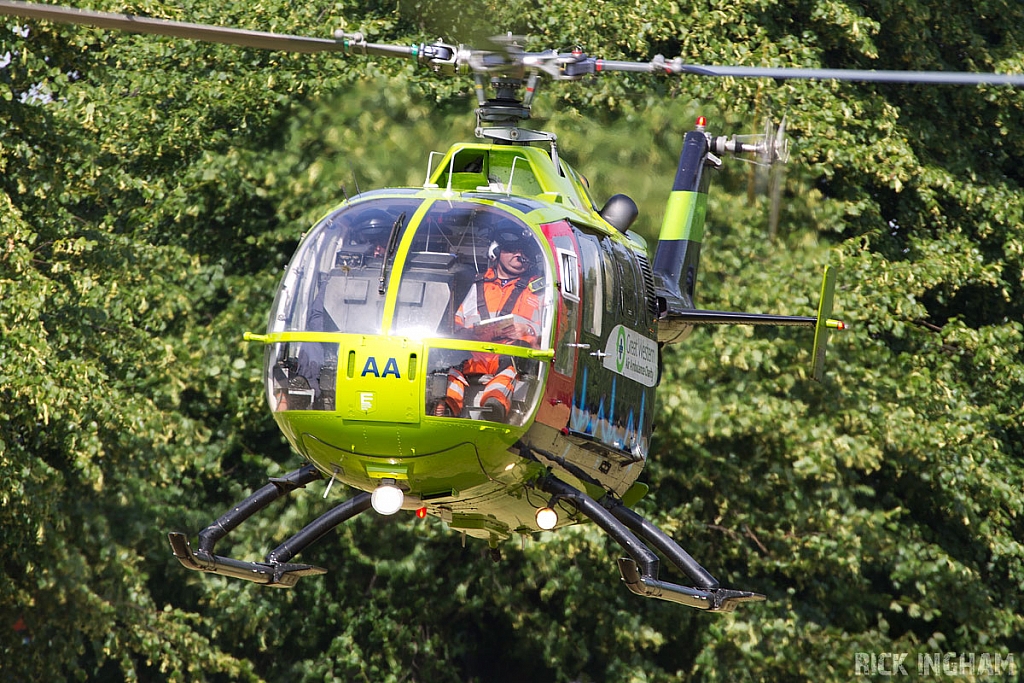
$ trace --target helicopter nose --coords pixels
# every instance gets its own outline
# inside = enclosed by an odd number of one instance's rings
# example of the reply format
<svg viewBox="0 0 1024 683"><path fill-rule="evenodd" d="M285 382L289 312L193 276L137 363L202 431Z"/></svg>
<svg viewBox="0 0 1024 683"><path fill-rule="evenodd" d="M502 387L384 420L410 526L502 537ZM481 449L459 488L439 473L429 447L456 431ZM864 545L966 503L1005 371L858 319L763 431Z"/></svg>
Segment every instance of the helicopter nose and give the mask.
<svg viewBox="0 0 1024 683"><path fill-rule="evenodd" d="M344 419L376 422L407 423L419 422L422 413L420 392L416 388L423 352L422 346L407 339L362 336L342 347L337 382L337 404Z"/></svg>

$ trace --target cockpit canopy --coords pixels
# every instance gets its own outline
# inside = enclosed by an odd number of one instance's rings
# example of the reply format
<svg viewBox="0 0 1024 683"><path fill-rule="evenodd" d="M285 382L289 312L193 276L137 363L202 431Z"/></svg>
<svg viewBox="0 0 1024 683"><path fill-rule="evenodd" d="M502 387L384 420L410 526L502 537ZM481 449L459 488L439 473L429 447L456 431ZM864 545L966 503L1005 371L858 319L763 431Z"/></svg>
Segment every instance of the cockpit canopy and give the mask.
<svg viewBox="0 0 1024 683"><path fill-rule="evenodd" d="M341 411L348 419L410 421L421 415L488 420L523 425L540 401L547 364L537 358L550 353L555 305L549 260L539 238L524 221L498 205L462 200L413 198L399 190L379 193L339 208L315 226L297 250L280 287L267 331L279 339L268 347L266 370L268 398L275 413L297 410ZM387 410L350 406L351 396L367 397L383 386L372 379L399 378L421 382L411 395L390 393ZM503 260L519 264L519 277L504 277L509 271L497 267Z"/></svg>
<svg viewBox="0 0 1024 683"><path fill-rule="evenodd" d="M528 242L522 246L532 264L526 277L538 282L551 282L542 244L526 223L499 207L462 201L432 200L422 214L424 199L391 196L371 199L343 206L315 226L294 256L277 297L268 331L272 333L297 331L395 335L415 338L466 337L455 326L455 313L474 282L486 275L499 243L513 235ZM544 314L534 347L548 349L552 312L551 287L542 287ZM395 278L395 266L401 268L400 277Z"/></svg>

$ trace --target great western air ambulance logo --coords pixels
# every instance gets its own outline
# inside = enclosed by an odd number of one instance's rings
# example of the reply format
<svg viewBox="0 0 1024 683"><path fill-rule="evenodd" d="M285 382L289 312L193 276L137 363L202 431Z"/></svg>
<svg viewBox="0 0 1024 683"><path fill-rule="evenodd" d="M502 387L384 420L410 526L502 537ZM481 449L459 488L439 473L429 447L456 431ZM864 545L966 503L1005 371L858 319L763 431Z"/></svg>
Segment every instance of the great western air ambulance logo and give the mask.
<svg viewBox="0 0 1024 683"><path fill-rule="evenodd" d="M658 352L656 342L620 324L614 328L607 341L603 364L605 368L649 387L655 386L658 375Z"/></svg>
<svg viewBox="0 0 1024 683"><path fill-rule="evenodd" d="M616 372L622 374L625 366L626 352L626 328L619 326L616 342Z"/></svg>

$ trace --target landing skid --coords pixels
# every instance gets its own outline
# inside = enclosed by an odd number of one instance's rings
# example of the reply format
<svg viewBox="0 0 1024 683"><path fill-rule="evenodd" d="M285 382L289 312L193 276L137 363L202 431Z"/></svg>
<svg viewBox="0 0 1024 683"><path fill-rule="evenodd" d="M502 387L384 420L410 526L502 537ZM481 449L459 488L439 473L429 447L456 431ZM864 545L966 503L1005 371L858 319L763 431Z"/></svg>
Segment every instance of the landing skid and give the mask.
<svg viewBox="0 0 1024 683"><path fill-rule="evenodd" d="M602 504L551 474L537 481L538 488L556 497L569 501L623 547L630 556L617 561L621 576L629 590L644 597L652 597L714 612L731 612L741 603L765 600L764 596L757 593L720 588L718 581L665 533L611 496ZM293 557L337 526L371 507L371 494L363 492L329 510L268 554L262 562L245 561L213 554L215 544L244 521L280 497L321 477L315 466L306 465L281 478L273 479L198 534L200 547L194 551L185 533L175 532L168 534L172 552L186 569L242 579L267 586L293 587L301 577L324 574L327 570L316 566L289 562ZM660 561L644 540L656 548L696 585L690 587L658 580Z"/></svg>
<svg viewBox="0 0 1024 683"><path fill-rule="evenodd" d="M661 599L712 612L732 612L740 603L762 601L766 597L757 593L720 588L718 581L665 533L617 500L609 499L607 506L551 475L538 480L538 487L545 492L572 502L578 510L621 545L629 556L618 561L619 570L623 580L629 590L641 596ZM683 586L659 580L658 575L660 560L642 541L646 541L656 548L694 583L695 587Z"/></svg>
<svg viewBox="0 0 1024 683"><path fill-rule="evenodd" d="M199 533L199 549L193 551L186 534L176 532L169 533L172 552L182 565L187 569L247 580L255 583L278 587L293 587L301 577L324 574L327 570L316 566L289 562L294 556L319 539L336 526L370 508L370 494L364 492L340 504L315 520L267 555L264 562L243 561L213 554L215 544L237 526L281 496L320 478L320 473L311 465L307 465L281 478L275 478Z"/></svg>
<svg viewBox="0 0 1024 683"><path fill-rule="evenodd" d="M169 536L172 551L182 565L190 570L206 572L250 581L256 583L280 587L292 587L304 576L324 574L328 570L311 565L286 563L249 562L216 555L202 551L194 552L185 534L172 531Z"/></svg>

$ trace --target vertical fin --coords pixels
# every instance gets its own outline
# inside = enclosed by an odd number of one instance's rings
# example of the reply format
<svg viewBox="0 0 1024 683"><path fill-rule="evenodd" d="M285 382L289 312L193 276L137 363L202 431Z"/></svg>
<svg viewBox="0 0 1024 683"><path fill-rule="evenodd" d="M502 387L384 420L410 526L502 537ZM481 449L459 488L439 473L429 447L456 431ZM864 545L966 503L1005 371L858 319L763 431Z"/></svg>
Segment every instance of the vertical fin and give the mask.
<svg viewBox="0 0 1024 683"><path fill-rule="evenodd" d="M677 172L666 207L653 266L653 274L659 306L663 312L693 308L693 300L707 205L707 192L710 176L704 172L709 162L709 141L701 126L685 135Z"/></svg>
<svg viewBox="0 0 1024 683"><path fill-rule="evenodd" d="M823 377L827 341L829 328L843 329L843 323L829 318L832 312L836 274L835 270L830 266L826 266L824 273L815 329L812 356L813 354L813 363L812 376L815 381L821 381Z"/></svg>

